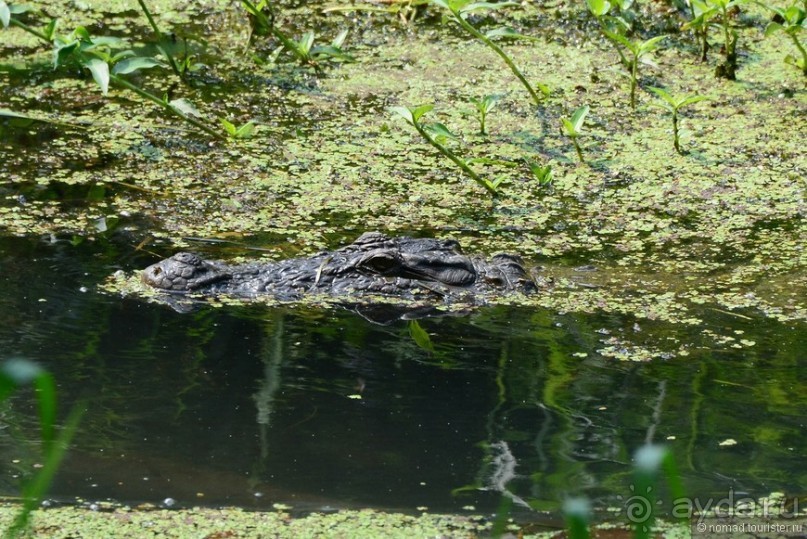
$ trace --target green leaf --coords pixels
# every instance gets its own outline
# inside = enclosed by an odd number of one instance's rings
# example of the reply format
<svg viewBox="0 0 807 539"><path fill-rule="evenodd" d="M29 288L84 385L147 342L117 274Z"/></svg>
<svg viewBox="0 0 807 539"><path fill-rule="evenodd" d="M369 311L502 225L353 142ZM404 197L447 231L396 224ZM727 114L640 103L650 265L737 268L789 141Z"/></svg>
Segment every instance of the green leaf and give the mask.
<svg viewBox="0 0 807 539"><path fill-rule="evenodd" d="M655 87L649 87L648 89L659 97L672 107L677 109L677 102L675 98L663 89Z"/></svg>
<svg viewBox="0 0 807 539"><path fill-rule="evenodd" d="M181 98L170 101L168 104L179 111L186 115L191 116L198 118L203 118L202 113L188 100L184 98Z"/></svg>
<svg viewBox="0 0 807 539"><path fill-rule="evenodd" d="M82 63L91 73L95 81L101 89L103 94L107 96L109 84L109 65L104 61L98 58L89 58Z"/></svg>
<svg viewBox="0 0 807 539"><path fill-rule="evenodd" d="M234 124L221 117L220 122L229 136L235 138L237 130Z"/></svg>
<svg viewBox="0 0 807 539"><path fill-rule="evenodd" d="M661 41L667 37L663 35L651 38L641 43L638 50L638 57L644 54L652 51L656 49Z"/></svg>
<svg viewBox="0 0 807 539"><path fill-rule="evenodd" d="M348 34L349 30L346 29L341 32L337 36L331 43L331 46L335 48L341 49Z"/></svg>
<svg viewBox="0 0 807 539"><path fill-rule="evenodd" d="M324 57L338 59L347 62L355 62L355 58L336 47L327 45L325 46L321 46L313 47L310 52L310 57Z"/></svg>
<svg viewBox="0 0 807 539"><path fill-rule="evenodd" d="M544 97L548 97L550 95L551 91L548 85L541 83L536 83L535 86L544 96Z"/></svg>
<svg viewBox="0 0 807 539"><path fill-rule="evenodd" d="M445 0L431 0L431 3L438 6L448 10L453 11L451 7Z"/></svg>
<svg viewBox="0 0 807 539"><path fill-rule="evenodd" d="M427 125L426 129L432 133L437 137L445 138L453 140L458 140L458 137L452 132L443 124L438 122Z"/></svg>
<svg viewBox="0 0 807 539"><path fill-rule="evenodd" d="M131 73L141 69L147 69L155 67L164 67L163 63L151 57L144 57L134 56L136 57L127 58L117 63L113 68L112 73L118 75L123 75Z"/></svg>
<svg viewBox="0 0 807 539"><path fill-rule="evenodd" d="M9 109L4 108L0 108L0 117L10 118L15 119L20 119L29 121L29 123L34 121L38 121L38 119L27 115L15 112Z"/></svg>
<svg viewBox="0 0 807 539"><path fill-rule="evenodd" d="M805 22L807 22L807 12L794 4L786 9L782 17L787 21L789 26L804 26Z"/></svg>
<svg viewBox="0 0 807 539"><path fill-rule="evenodd" d="M135 55L134 51L128 49L119 52L114 55L110 58L110 64L115 65L123 59L126 58L134 57Z"/></svg>
<svg viewBox="0 0 807 539"><path fill-rule="evenodd" d="M513 28L505 27L500 27L489 31L484 34L490 39L494 39L499 37L509 39L525 39L536 40L537 38L530 36L525 35L515 31Z"/></svg>
<svg viewBox="0 0 807 539"><path fill-rule="evenodd" d="M73 35L77 40L82 41L89 43L92 43L91 37L87 29L83 26L79 26L73 31Z"/></svg>
<svg viewBox="0 0 807 539"><path fill-rule="evenodd" d="M678 104L678 108L679 108L709 99L709 97L700 95L693 95L683 98Z"/></svg>
<svg viewBox="0 0 807 539"><path fill-rule="evenodd" d="M54 36L57 24L57 19L52 19L43 29L43 33L47 38L48 40L52 40Z"/></svg>
<svg viewBox="0 0 807 539"><path fill-rule="evenodd" d="M310 53L315 37L314 32L306 32L297 44L301 52L303 52L306 56Z"/></svg>
<svg viewBox="0 0 807 539"><path fill-rule="evenodd" d="M239 127L235 133L234 138L239 139L246 139L250 138L254 135L256 128L255 124L251 121Z"/></svg>
<svg viewBox="0 0 807 539"><path fill-rule="evenodd" d="M89 33L88 36L88 46L83 47L83 50L92 50L101 47L112 49L119 49L127 47L128 45L126 41L120 38L108 36L100 36L95 38L89 39Z"/></svg>
<svg viewBox="0 0 807 539"><path fill-rule="evenodd" d="M780 24L773 21L769 22L764 31L764 35L767 37L779 31L783 31L784 27Z"/></svg>
<svg viewBox="0 0 807 539"><path fill-rule="evenodd" d="M574 124L570 120L565 118L561 118L562 124L567 135L571 138L575 138L580 135L575 129Z"/></svg>
<svg viewBox="0 0 807 539"><path fill-rule="evenodd" d="M398 115L405 119L406 121L412 125L414 125L415 121L412 112L410 108L401 106L395 106L388 109L390 112Z"/></svg>
<svg viewBox="0 0 807 539"><path fill-rule="evenodd" d="M530 159L526 159L527 164L534 177L539 181L539 185L544 186L551 184L553 179L552 170L552 166L550 165L542 166L538 163Z"/></svg>
<svg viewBox="0 0 807 539"><path fill-rule="evenodd" d="M74 41L66 43L58 39L54 44L54 50L53 54L54 58L54 68L57 68L65 64L66 60L76 51L79 45L79 41Z"/></svg>
<svg viewBox="0 0 807 539"><path fill-rule="evenodd" d="M36 10L33 6L25 5L13 4L8 6L9 10L12 15L20 14L28 12L32 12Z"/></svg>
<svg viewBox="0 0 807 539"><path fill-rule="evenodd" d="M587 5L590 12L596 17L601 17L606 14L607 14L611 7L611 3L606 0L586 0Z"/></svg>
<svg viewBox="0 0 807 539"><path fill-rule="evenodd" d="M422 116L434 109L434 105L430 104L424 104L410 110L414 121L418 122Z"/></svg>
<svg viewBox="0 0 807 539"><path fill-rule="evenodd" d="M430 353L434 353L434 348L429 335L420 325L416 320L408 320L408 326L409 334L418 347Z"/></svg>
<svg viewBox="0 0 807 539"><path fill-rule="evenodd" d="M8 5L4 1L0 1L0 22L3 26L5 28L9 27L11 14Z"/></svg>
<svg viewBox="0 0 807 539"><path fill-rule="evenodd" d="M479 100L475 98L471 98L472 102L480 113L486 114L492 110L500 100L500 96L486 95L483 99Z"/></svg>
<svg viewBox="0 0 807 539"><path fill-rule="evenodd" d="M516 2L477 2L466 5L457 11L463 14L467 14L479 11L484 11L500 9L504 7L511 7L520 5Z"/></svg>
<svg viewBox="0 0 807 539"><path fill-rule="evenodd" d="M607 30L603 30L603 33L610 39L619 43L623 45L635 54L638 49L639 45L629 40L625 37L615 32L612 32Z"/></svg>
<svg viewBox="0 0 807 539"><path fill-rule="evenodd" d="M571 118L571 123L573 126L575 131L579 133L582 127L586 117L589 112L590 108L587 104L583 106L578 108L573 114Z"/></svg>

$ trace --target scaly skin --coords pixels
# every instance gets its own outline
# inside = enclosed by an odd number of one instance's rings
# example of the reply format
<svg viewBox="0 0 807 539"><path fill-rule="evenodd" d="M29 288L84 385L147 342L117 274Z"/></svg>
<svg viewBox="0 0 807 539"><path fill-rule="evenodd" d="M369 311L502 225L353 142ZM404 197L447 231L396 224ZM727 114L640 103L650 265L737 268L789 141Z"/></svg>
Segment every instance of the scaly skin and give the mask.
<svg viewBox="0 0 807 539"><path fill-rule="evenodd" d="M252 297L267 294L283 299L296 299L305 294L321 294L358 297L373 294L412 299L431 297L472 299L477 295L513 292L529 293L535 290L535 284L516 256L496 255L489 261L462 255L458 242L438 239L392 238L376 231L364 234L353 243L334 251L320 253L307 258L292 259L273 263L251 263L240 265L229 265L214 261L208 261L189 253L180 253L146 268L142 275L143 282L153 287L174 293Z"/></svg>

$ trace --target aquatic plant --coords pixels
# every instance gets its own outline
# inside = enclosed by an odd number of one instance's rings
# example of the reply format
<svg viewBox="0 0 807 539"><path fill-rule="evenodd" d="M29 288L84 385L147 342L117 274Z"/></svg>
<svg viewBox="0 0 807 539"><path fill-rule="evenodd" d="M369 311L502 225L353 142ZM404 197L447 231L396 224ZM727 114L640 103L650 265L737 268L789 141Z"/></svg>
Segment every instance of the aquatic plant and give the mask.
<svg viewBox="0 0 807 539"><path fill-rule="evenodd" d="M807 30L807 2L803 2L803 7L794 2L793 4L785 9L766 4L760 4L764 7L774 12L774 19L765 27L765 37L779 32L783 32L790 37L796 47L800 52L802 57L799 59L791 55L787 55L784 60L787 63L801 69L803 74L807 77L807 49L798 36L802 31Z"/></svg>
<svg viewBox="0 0 807 539"><path fill-rule="evenodd" d="M494 42L493 38L499 37L514 38L526 38L509 28L496 28L483 34L466 20L471 13L494 10L510 6L518 6L518 3L509 1L496 3L486 2L470 2L470 0L431 0L431 3L448 11L455 22L467 32L482 42L502 59L525 88L535 103L540 106L543 100L505 51ZM536 86L544 97L549 95L549 88L543 84L537 82Z"/></svg>
<svg viewBox="0 0 807 539"><path fill-rule="evenodd" d="M397 14L400 20L405 24L409 24L414 20L418 13L420 8L430 3L431 0L386 0L384 6L375 5L357 4L328 6L323 9L323 13L336 12L353 12L357 11L383 13Z"/></svg>
<svg viewBox="0 0 807 539"><path fill-rule="evenodd" d="M539 181L539 186L543 188L552 186L554 179L551 164L543 165L528 158L525 161L532 174Z"/></svg>
<svg viewBox="0 0 807 539"><path fill-rule="evenodd" d="M700 47L700 60L705 63L709 49L708 34L708 29L711 24L710 19L703 15L710 9L703 0L689 0L687 3L692 19L684 25L684 29L691 29L699 43Z"/></svg>
<svg viewBox="0 0 807 539"><path fill-rule="evenodd" d="M52 20L40 31L11 16L28 12L30 8L19 6L9 6L0 1L0 19L5 27L14 25L52 45L55 68L76 64L88 70L104 95L108 94L110 84L126 89L158 105L166 111L217 139L228 140L228 135L214 129L201 120L202 115L185 99L169 100L167 95L158 96L126 80L123 76L145 69L166 66L159 58L148 56L136 56L123 39L105 36L93 37L84 26L79 26L69 34L56 35L56 20Z"/></svg>
<svg viewBox="0 0 807 539"><path fill-rule="evenodd" d="M5 401L14 392L26 386L33 386L39 413L40 435L42 451L42 467L29 479L24 482L22 488L22 507L5 533L5 537L16 537L22 534L27 528L31 512L38 506L44 497L55 474L63 458L69 443L75 433L84 410L83 404L77 405L70 413L60 434L56 436L56 420L57 408L56 385L52 375L33 362L23 359L11 359L0 365L0 402Z"/></svg>
<svg viewBox="0 0 807 539"><path fill-rule="evenodd" d="M645 55L657 49L660 42L667 36L656 36L643 41L634 41L630 40L626 37L614 32L608 32L609 37L616 42L624 46L630 53L630 57L626 66L628 71L627 75L630 80L630 106L635 109L636 103L636 89L638 86L638 65Z"/></svg>
<svg viewBox="0 0 807 539"><path fill-rule="evenodd" d="M477 117L479 122L481 135L486 135L486 119L488 114L496 105L500 99L500 96L491 95L487 95L480 99L472 98L471 100L474 105L478 115Z"/></svg>
<svg viewBox="0 0 807 539"><path fill-rule="evenodd" d="M284 49L293 54L300 63L317 67L319 60L328 59L333 59L350 62L355 61L353 57L342 50L342 46L348 33L346 30L340 33L329 45L321 46L314 46L315 36L314 32L307 32L298 40L293 39L274 24L274 12L270 0L262 0L256 4L249 0L240 0L251 17L253 28L271 33L282 45Z"/></svg>
<svg viewBox="0 0 807 539"><path fill-rule="evenodd" d="M732 12L738 9L747 0L690 0L693 19L683 26L687 29L692 28L702 39L702 58L705 59L707 48L708 50L707 33L709 27L714 26L722 29L724 43L723 47L724 55L724 62L717 66L715 73L717 77L733 80L736 78L737 60L737 54L736 50L738 35L731 25ZM714 21L719 18L719 22Z"/></svg>
<svg viewBox="0 0 807 539"><path fill-rule="evenodd" d="M611 42L619 56L622 65L629 68L629 63L622 50L619 42L614 40L612 36L614 34L624 35L631 29L631 25L624 16L612 15L608 15L611 11L612 7L617 7L622 14L627 13L629 9L633 4L633 0L614 0L614 2L607 0L586 0L587 7L599 24L602 34Z"/></svg>
<svg viewBox="0 0 807 539"><path fill-rule="evenodd" d="M591 503L585 498L569 498L563 502L563 511L568 532L568 536L572 539L587 539L590 537L589 526L591 519Z"/></svg>
<svg viewBox="0 0 807 539"><path fill-rule="evenodd" d="M579 159L581 163L584 163L584 157L580 146L578 140L587 115L590 109L587 104L576 109L570 118L561 118L561 123L565 133L572 141Z"/></svg>
<svg viewBox="0 0 807 539"><path fill-rule="evenodd" d="M634 456L633 480L629 490L635 494L626 500L625 509L630 520L634 527L633 539L649 539L654 536L655 512L657 505L655 497L656 488L662 473L672 499L677 500L685 500L685 491L672 452L664 446L648 443L637 450ZM590 536L588 528L591 512L588 500L577 498L567 500L563 507L570 539L586 539ZM686 525L687 521L682 518L681 525Z"/></svg>
<svg viewBox="0 0 807 539"><path fill-rule="evenodd" d="M165 57L174 74L184 80L189 68L187 54L184 62L182 70L174 58L162 44L164 42L164 38L152 15L145 4L144 0L138 0L138 3L143 11L158 41L157 48Z"/></svg>
<svg viewBox="0 0 807 539"><path fill-rule="evenodd" d="M422 117L435 107L431 104L425 104L417 107L391 107L389 111L401 116L410 125L432 146L458 166L463 172L493 195L498 194L498 187L502 180L498 179L492 182L479 176L464 160L452 152L445 144L446 140L458 138L442 123L425 123L421 121Z"/></svg>
<svg viewBox="0 0 807 539"><path fill-rule="evenodd" d="M709 99L706 96L694 94L682 97L678 96L673 96L663 89L650 86L649 90L655 94L661 99L660 103L654 104L669 111L671 113L673 125L674 145L675 150L680 154L684 153L681 148L680 143L679 120L678 114L680 109L686 106Z"/></svg>

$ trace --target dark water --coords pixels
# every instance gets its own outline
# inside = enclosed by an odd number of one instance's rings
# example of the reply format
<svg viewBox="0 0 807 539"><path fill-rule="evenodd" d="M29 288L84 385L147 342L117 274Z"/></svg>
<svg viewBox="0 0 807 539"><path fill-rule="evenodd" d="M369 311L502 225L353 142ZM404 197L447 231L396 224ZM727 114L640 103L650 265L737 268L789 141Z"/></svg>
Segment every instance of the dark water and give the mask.
<svg viewBox="0 0 807 539"><path fill-rule="evenodd" d="M531 507L555 511L567 495L586 495L601 509L631 496L631 454L649 438L672 448L689 494L703 499L737 494L760 496L779 490L798 496L807 482L804 465L806 391L803 328L762 319L747 319L713 313L702 328L642 322L642 339L661 345L678 340L695 343L689 357L644 363L623 363L597 356L606 335L632 335L636 321L628 316L559 314L536 309L484 308L466 316L423 319L419 323L432 336L433 354L418 346L404 320L381 326L347 310L259 306L211 308L181 315L166 307L100 293L96 284L117 269L141 268L152 260L120 241L83 242L7 238L0 240L0 346L5 357L26 357L50 369L58 382L62 415L81 398L89 404L72 448L50 492L54 498L158 503L171 496L181 505L207 504L267 508L278 501L302 508L365 506L411 510L424 505L432 511L461 511L468 505L492 513L505 498L522 514ZM0 438L0 490L12 496L38 457L36 411L30 392L22 392L2 406ZM737 349L700 338L703 329L756 341L754 347ZM731 438L737 445L719 445Z"/></svg>

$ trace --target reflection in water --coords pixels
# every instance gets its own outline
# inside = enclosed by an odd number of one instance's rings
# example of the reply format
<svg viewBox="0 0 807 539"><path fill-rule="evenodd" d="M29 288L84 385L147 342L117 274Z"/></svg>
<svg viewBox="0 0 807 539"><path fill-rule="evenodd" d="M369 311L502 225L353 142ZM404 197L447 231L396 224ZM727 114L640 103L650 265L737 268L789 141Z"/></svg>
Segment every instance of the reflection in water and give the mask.
<svg viewBox="0 0 807 539"><path fill-rule="evenodd" d="M677 348L681 342L699 343L701 328L644 322L642 335L633 334L634 321L630 316L560 314L535 309L485 308L468 315L377 325L354 313L336 309L246 307L206 308L182 315L162 306L98 294L93 285L115 270L90 248L6 240L0 243L4 295L0 296L0 342L5 353L36 360L55 373L65 411L80 397L92 402L52 493L57 497L156 502L170 496L182 504L234 504L261 508L280 501L299 507L351 505L457 511L471 504L479 511L495 511L504 497L517 510L556 509L567 495L586 495L602 508L629 494L630 454L649 439L671 445L691 495L722 496L731 489L758 497L776 489L794 493L807 480L800 461L806 435L801 424L807 396L803 365L804 331L772 322L710 314L708 331L756 341L754 349L693 345L690 357L644 364L617 363L597 356L605 332ZM37 434L34 407L23 394L1 412L0 461L4 463L2 490L10 494L35 460Z"/></svg>

